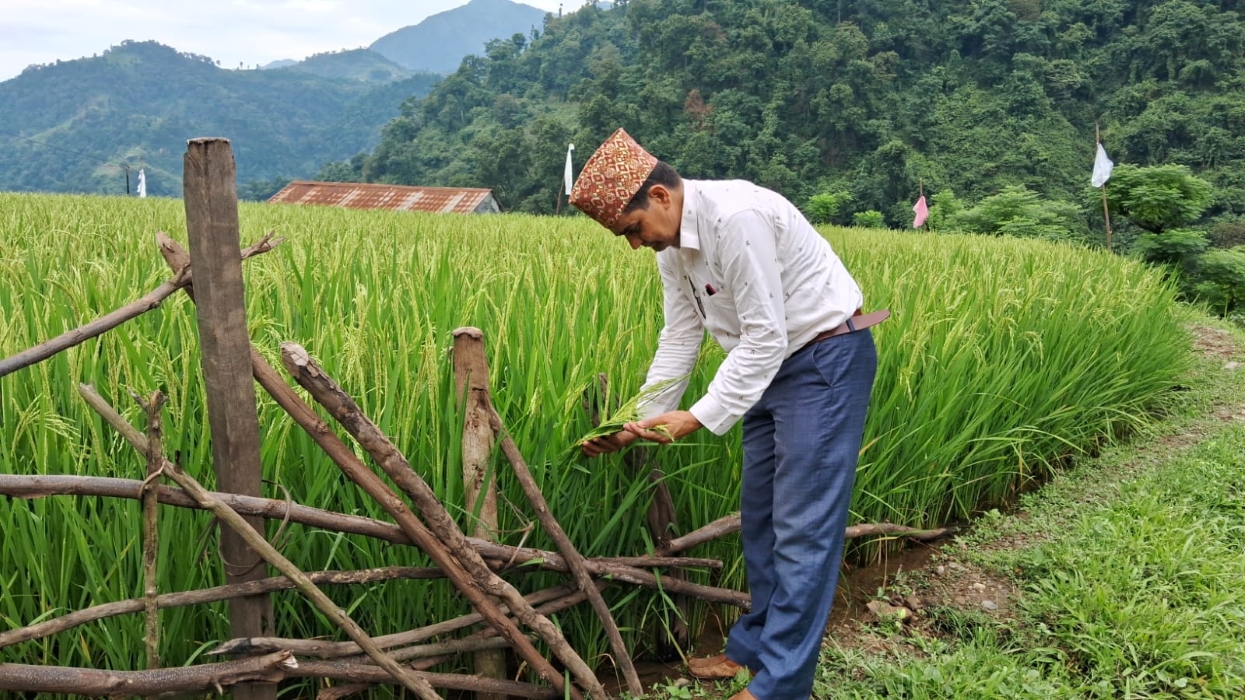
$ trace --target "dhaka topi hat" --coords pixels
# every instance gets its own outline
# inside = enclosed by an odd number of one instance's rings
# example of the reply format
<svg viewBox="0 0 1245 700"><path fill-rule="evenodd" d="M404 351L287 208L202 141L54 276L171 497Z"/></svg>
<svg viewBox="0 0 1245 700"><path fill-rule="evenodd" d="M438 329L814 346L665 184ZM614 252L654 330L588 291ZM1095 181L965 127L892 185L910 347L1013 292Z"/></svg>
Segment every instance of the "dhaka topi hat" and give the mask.
<svg viewBox="0 0 1245 700"><path fill-rule="evenodd" d="M639 190L658 163L658 159L647 152L624 130L620 128L601 145L585 164L570 194L570 203L604 226L612 229L627 205Z"/></svg>

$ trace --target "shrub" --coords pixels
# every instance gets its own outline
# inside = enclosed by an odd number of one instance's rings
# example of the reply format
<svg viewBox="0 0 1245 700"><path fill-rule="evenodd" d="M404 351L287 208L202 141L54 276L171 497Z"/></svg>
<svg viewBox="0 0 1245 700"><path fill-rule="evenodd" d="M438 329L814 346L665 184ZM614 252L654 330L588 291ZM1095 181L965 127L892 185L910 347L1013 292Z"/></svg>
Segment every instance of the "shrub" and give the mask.
<svg viewBox="0 0 1245 700"><path fill-rule="evenodd" d="M1200 256L1197 261L1197 275L1200 280L1196 285L1198 297L1208 303L1217 311L1226 315L1239 308L1245 307L1245 244L1228 250L1218 249L1212 250Z"/></svg>
<svg viewBox="0 0 1245 700"><path fill-rule="evenodd" d="M1133 246L1133 251L1147 262L1177 266L1187 270L1192 269L1197 256L1204 252L1209 245L1205 232L1189 229L1173 229L1160 234L1147 232L1140 235Z"/></svg>
<svg viewBox="0 0 1245 700"><path fill-rule="evenodd" d="M805 208L805 213L812 224L821 224L830 223L843 205L850 201L851 195L847 192L840 191L817 194L810 197Z"/></svg>
<svg viewBox="0 0 1245 700"><path fill-rule="evenodd" d="M867 211L853 213L853 225L857 227L868 228L886 228L883 213L875 210L867 210Z"/></svg>
<svg viewBox="0 0 1245 700"><path fill-rule="evenodd" d="M1045 200L1037 193L1029 190L1023 186L1007 186L998 194L984 199L975 207L960 212L950 217L950 224L970 232L997 235L1011 235L1019 237L1065 239L1077 237L1085 230L1081 222L1079 209L1071 203Z"/></svg>

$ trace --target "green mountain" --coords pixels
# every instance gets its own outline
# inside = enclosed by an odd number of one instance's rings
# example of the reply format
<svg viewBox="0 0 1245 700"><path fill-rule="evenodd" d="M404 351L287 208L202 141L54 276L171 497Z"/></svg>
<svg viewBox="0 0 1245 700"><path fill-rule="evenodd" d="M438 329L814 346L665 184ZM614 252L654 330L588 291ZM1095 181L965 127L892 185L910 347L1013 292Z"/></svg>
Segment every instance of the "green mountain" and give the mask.
<svg viewBox="0 0 1245 700"><path fill-rule="evenodd" d="M182 159L187 139L205 135L231 138L240 182L310 176L325 161L347 158L377 143L381 126L399 114L402 101L413 95L424 95L440 77L428 73L411 74L366 50L319 56L290 68L271 70L223 70L207 57L183 53L153 42L124 42L100 56L31 67L17 77L0 84L0 190L125 193L125 164L129 165L132 183L139 168L145 169L149 195L181 196ZM388 78L407 76L390 82L376 82L382 69Z"/></svg>
<svg viewBox="0 0 1245 700"><path fill-rule="evenodd" d="M456 70L465 56L481 54L489 40L509 37L517 33L526 35L542 27L547 13L541 9L507 0L471 0L467 4L426 18L418 24L400 29L377 40L368 48L409 69L447 74Z"/></svg>
<svg viewBox="0 0 1245 700"><path fill-rule="evenodd" d="M306 73L329 79L345 79L384 83L411 77L415 72L397 64L374 51L367 49L355 49L313 55L301 61L274 67L277 70L286 70Z"/></svg>
<svg viewBox="0 0 1245 700"><path fill-rule="evenodd" d="M693 178L748 178L785 193L800 204L821 193L837 197L835 220L850 224L853 214L879 211L889 225L908 226L916 194L973 202L1015 185L1076 205L1089 224L1102 208L1088 182L1095 149L1095 123L1115 163L1185 165L1215 187L1209 219L1245 219L1245 23L1234 2L1198 0L899 0L884 3L841 0L629 0L606 12L591 5L547 22L541 34L491 41L482 57L469 59L419 103L408 103L371 154L325 168L336 177L367 181L492 187L507 210L556 211L567 141L578 144L576 167L612 130L623 126L657 155Z"/></svg>

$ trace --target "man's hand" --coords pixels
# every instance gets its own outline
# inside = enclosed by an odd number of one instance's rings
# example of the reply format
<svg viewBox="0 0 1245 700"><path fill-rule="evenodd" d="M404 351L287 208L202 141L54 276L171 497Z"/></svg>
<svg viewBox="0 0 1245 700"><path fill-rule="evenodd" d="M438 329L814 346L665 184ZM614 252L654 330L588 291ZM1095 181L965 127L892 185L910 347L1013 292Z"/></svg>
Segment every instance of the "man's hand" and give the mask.
<svg viewBox="0 0 1245 700"><path fill-rule="evenodd" d="M620 450L638 437L634 434L624 430L608 436L598 437L581 444L581 450L584 455L590 458Z"/></svg>
<svg viewBox="0 0 1245 700"><path fill-rule="evenodd" d="M650 418L625 424L623 432L641 438L665 445L688 435L702 427L701 423L690 411L673 411ZM665 429L665 433L652 429L660 425Z"/></svg>

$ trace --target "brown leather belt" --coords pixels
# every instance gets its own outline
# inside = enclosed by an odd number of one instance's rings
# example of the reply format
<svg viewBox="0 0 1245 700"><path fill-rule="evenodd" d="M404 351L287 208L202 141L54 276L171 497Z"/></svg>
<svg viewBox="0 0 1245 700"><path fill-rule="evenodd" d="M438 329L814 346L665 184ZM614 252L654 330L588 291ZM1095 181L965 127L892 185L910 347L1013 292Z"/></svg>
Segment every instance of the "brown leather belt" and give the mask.
<svg viewBox="0 0 1245 700"><path fill-rule="evenodd" d="M821 332L801 347L801 351L821 341L837 336L865 329L878 324L889 318L891 312L887 309L878 310L863 315L859 309L849 319L835 328Z"/></svg>

